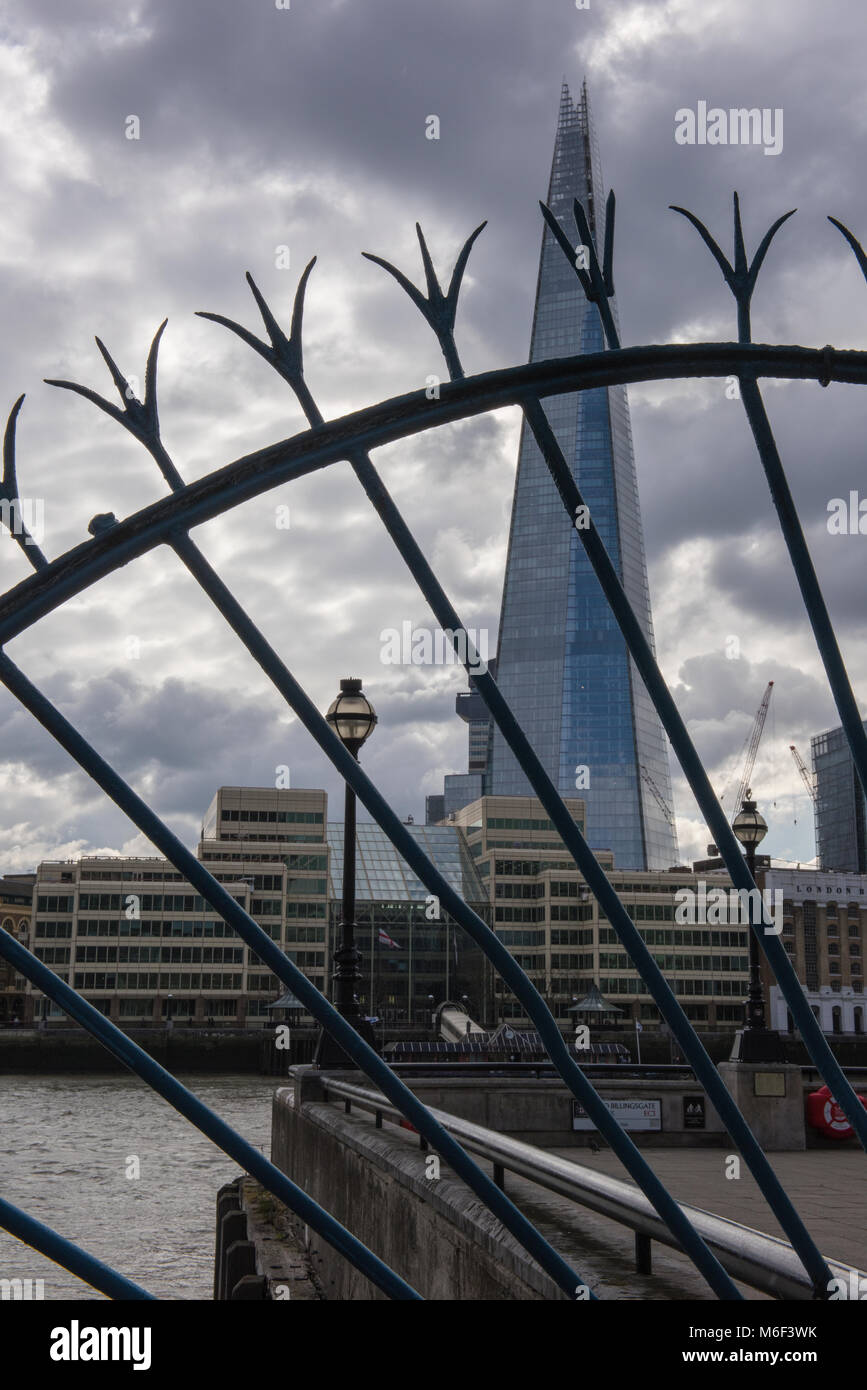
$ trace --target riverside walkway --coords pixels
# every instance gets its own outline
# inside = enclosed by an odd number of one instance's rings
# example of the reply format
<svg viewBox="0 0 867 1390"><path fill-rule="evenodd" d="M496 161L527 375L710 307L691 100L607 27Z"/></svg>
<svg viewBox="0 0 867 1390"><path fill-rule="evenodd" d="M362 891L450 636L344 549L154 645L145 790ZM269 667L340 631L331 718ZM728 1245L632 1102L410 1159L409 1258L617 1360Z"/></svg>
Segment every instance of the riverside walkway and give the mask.
<svg viewBox="0 0 867 1390"><path fill-rule="evenodd" d="M505 1190L564 1257L573 1259L596 1296L608 1300L716 1300L687 1257L654 1241L652 1274L648 1276L636 1273L632 1231L528 1180L507 1173ZM841 1150L813 1150L769 1155L771 1162L824 1255L867 1270L867 1211L862 1195L865 1157L862 1151L848 1148ZM738 1179L725 1177L728 1149L652 1149L653 1167L676 1199L781 1238L781 1230L743 1162ZM627 1182L631 1181L609 1149L568 1148L549 1150L560 1157ZM747 1299L762 1299L766 1295L741 1284L737 1285Z"/></svg>

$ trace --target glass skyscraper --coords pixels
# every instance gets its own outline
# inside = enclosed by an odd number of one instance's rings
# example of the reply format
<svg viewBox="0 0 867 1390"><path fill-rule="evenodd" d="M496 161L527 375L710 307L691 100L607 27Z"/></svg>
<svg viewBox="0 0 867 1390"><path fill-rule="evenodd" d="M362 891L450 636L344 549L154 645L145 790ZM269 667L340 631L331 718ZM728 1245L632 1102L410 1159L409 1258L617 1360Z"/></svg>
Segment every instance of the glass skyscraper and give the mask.
<svg viewBox="0 0 867 1390"><path fill-rule="evenodd" d="M811 738L811 751L816 792L815 811L817 857L819 867L824 870L867 874L867 835L865 831L867 807L846 735L841 726Z"/></svg>
<svg viewBox="0 0 867 1390"><path fill-rule="evenodd" d="M677 862L667 743L654 710L529 428L524 424L520 443L497 652L498 683L560 793L586 800L588 838L593 847L613 850L618 868L663 869ZM547 398L545 412L651 646L654 639L627 397L623 386ZM572 200L583 202L597 246L603 246L605 193L585 85L576 102L564 82L547 202L573 244L577 242ZM574 270L546 226L541 251L530 355L530 361L603 350L604 340L598 310L587 303ZM488 795L524 795L532 791L498 730L493 729L485 785Z"/></svg>

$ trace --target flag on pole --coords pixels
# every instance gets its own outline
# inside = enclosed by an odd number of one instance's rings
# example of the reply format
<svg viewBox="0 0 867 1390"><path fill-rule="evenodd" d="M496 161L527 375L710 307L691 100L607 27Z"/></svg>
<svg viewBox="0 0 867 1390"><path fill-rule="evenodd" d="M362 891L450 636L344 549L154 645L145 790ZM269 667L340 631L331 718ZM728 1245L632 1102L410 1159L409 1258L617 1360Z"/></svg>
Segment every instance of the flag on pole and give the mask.
<svg viewBox="0 0 867 1390"><path fill-rule="evenodd" d="M380 945L395 949L402 949L399 945L381 926L378 931L378 941Z"/></svg>

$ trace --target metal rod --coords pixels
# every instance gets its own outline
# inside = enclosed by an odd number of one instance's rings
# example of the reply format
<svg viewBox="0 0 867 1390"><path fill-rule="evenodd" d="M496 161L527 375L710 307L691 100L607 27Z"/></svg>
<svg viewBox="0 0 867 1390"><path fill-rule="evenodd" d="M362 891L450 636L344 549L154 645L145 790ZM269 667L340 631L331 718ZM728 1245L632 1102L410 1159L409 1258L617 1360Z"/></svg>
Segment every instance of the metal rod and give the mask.
<svg viewBox="0 0 867 1390"><path fill-rule="evenodd" d="M769 486L779 521L816 642L850 748L862 790L867 797L867 735L819 583L757 382L748 376L740 376L739 380L742 401Z"/></svg>
<svg viewBox="0 0 867 1390"><path fill-rule="evenodd" d="M690 344L626 349L556 359L473 376L442 386L439 400L429 400L424 389L346 416L315 431L306 431L238 459L76 547L0 597L0 645L6 644L63 601L169 538L173 531L198 525L293 478L303 477L346 457L353 450L371 448L508 405L521 404L529 395L542 397L630 382L701 377L727 377L747 368L752 375L786 379L826 379L854 384L867 384L867 353L850 351L825 352L796 346L769 347L755 344Z"/></svg>
<svg viewBox="0 0 867 1390"><path fill-rule="evenodd" d="M136 1300L152 1300L156 1297L49 1227L0 1197L0 1225L23 1242L41 1253L111 1299Z"/></svg>
<svg viewBox="0 0 867 1390"><path fill-rule="evenodd" d="M413 1289L251 1145L189 1091L147 1053L43 964L6 931L0 928L0 953L130 1069L144 1080L197 1128L234 1159L269 1191L300 1217L391 1298L398 1300L416 1300L420 1297ZM9 658L1 657L5 667Z"/></svg>
<svg viewBox="0 0 867 1390"><path fill-rule="evenodd" d="M739 845L712 788L706 772L655 659L653 651L632 608L591 516L589 526L577 532L669 739L734 885L752 893L757 890ZM750 913L750 926L768 960L811 1057L844 1110L863 1146L867 1149L867 1116L828 1044L809 1005L789 957L778 938L762 901L761 920L756 922ZM538 401L526 405L525 410L570 520L584 501ZM670 1020L673 1031L683 1050L689 1054L680 1024Z"/></svg>
<svg viewBox="0 0 867 1390"><path fill-rule="evenodd" d="M190 538L174 538L173 548L316 740L426 886L481 947L525 1007L538 1028L555 1067L636 1180L660 1212L673 1220L686 1247L719 1297L739 1296L733 1286L683 1220L680 1209L571 1057L554 1020L538 991L499 939L441 875L298 684ZM582 838L581 843L609 892L613 912L626 912ZM561 830L569 845L580 833L563 806L568 827L560 816ZM734 1102L723 1088L732 1125L747 1128ZM642 941L637 938L654 971L659 972ZM708 1072L709 1092L720 1079Z"/></svg>
<svg viewBox="0 0 867 1390"><path fill-rule="evenodd" d="M380 1088L487 1205L562 1289L569 1293L581 1279L458 1145L430 1116L427 1109L374 1052L224 888L135 793L4 654L0 652L0 680L68 752L245 941ZM35 976L21 965L17 967L58 1003L57 989L62 986L62 999L82 1006L89 1030L104 1039L130 1041L43 966ZM363 778L359 765L311 704L325 737L333 741L336 752ZM30 970L42 965L5 933L0 932L0 953L13 960L13 946L22 954L16 958L30 963ZM234 1142L255 1156L259 1153L225 1127ZM262 1177L263 1183L295 1211L291 1201ZM157 1068L167 1086L179 1086L170 1074ZM81 1023L83 1017L65 1002L61 1006ZM392 1272L382 1265L391 1287L396 1288ZM445 893L459 897L443 878ZM330 1223L334 1220L316 1206L316 1212ZM413 1291L409 1294L391 1293L392 1297L417 1297ZM145 1065L158 1066L144 1052ZM181 1086L177 1094L188 1095ZM256 1177L255 1168L246 1167Z"/></svg>

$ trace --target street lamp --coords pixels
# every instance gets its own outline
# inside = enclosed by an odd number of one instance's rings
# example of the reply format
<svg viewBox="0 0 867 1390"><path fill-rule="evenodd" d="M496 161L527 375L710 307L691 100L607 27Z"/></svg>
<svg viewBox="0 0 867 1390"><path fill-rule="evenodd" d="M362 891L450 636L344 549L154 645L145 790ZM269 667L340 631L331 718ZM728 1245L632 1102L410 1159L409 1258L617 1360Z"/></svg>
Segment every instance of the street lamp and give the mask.
<svg viewBox="0 0 867 1390"><path fill-rule="evenodd" d="M758 940L755 932L750 924L749 935L749 988L745 1006L745 1026L741 1033L738 1060L745 1062L768 1062L781 1060L781 1043L777 1033L767 1028L763 992L761 983ZM747 789L746 797L732 824L733 833L744 847L747 866L754 882L756 873L756 849L767 833L768 825L751 798L751 790Z"/></svg>
<svg viewBox="0 0 867 1390"><path fill-rule="evenodd" d="M350 784L345 782L345 801L342 909L338 944L334 953L333 998L335 1007L371 1047L376 1047L372 1026L363 1015L356 992L362 979L360 954L355 943L356 795ZM327 711L326 719L353 757L358 758L360 748L373 731L378 719L372 705L363 693L361 679L347 678L340 681L340 692ZM355 1065L332 1036L322 1029L317 1046L314 1063L320 1067L351 1067Z"/></svg>

